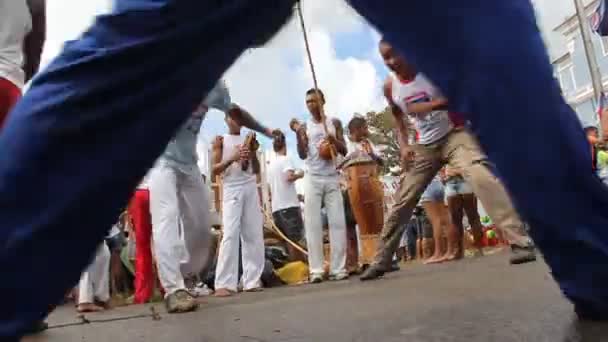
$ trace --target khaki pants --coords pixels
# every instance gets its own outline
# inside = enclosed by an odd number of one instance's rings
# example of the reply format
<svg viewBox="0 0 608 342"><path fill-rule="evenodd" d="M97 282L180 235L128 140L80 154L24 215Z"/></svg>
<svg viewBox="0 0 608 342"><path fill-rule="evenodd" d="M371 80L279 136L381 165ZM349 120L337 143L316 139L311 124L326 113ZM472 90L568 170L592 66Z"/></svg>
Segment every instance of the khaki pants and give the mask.
<svg viewBox="0 0 608 342"><path fill-rule="evenodd" d="M525 232L523 223L516 212L504 187L496 177L487 169L487 158L472 135L465 130L461 129L450 132L447 136L432 144L412 146L415 152L414 160L406 174L401 179L394 204L390 211L382 233L381 246L376 256L376 263L383 267L389 267L393 255L398 248L401 237L408 221L422 194L427 186L445 164L461 169L466 182L470 184L494 223L503 230L510 243L525 246L529 245L530 241Z"/></svg>

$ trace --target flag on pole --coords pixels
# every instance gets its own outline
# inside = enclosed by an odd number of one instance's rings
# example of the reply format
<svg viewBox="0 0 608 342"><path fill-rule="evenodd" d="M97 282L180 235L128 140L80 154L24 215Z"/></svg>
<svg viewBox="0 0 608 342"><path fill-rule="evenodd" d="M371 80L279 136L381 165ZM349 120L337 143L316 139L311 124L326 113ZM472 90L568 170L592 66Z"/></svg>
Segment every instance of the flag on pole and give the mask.
<svg viewBox="0 0 608 342"><path fill-rule="evenodd" d="M606 10L607 10L606 1L608 0L600 0L599 4L597 8L591 17L591 28L601 36L608 36L608 16Z"/></svg>

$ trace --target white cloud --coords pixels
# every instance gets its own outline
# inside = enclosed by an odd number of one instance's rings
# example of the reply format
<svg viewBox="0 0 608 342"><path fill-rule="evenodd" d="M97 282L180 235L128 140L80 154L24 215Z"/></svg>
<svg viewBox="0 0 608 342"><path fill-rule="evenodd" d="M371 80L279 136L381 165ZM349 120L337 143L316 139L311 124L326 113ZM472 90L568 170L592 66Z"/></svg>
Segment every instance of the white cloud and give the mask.
<svg viewBox="0 0 608 342"><path fill-rule="evenodd" d="M380 37L342 0L308 0L303 8L320 88L326 93L328 114L347 121L353 113L382 108L384 104L380 95L381 81L371 58L377 58L375 42ZM313 85L305 53L302 33L298 19L295 15L272 41L264 47L247 51L227 72L225 76L234 100L248 109L266 124L286 130L290 118L307 116L304 100L304 92ZM75 38L89 26L95 15L109 11L112 0L47 0L48 18L48 36L43 57L44 64L59 52L64 41ZM366 50L372 51L369 55L356 57L352 56L338 57L335 46L338 35L361 32L363 42L374 42ZM213 115L204 129L207 136L202 139L210 142L211 136L223 132L216 128L222 125L218 115ZM290 133L287 142L294 143Z"/></svg>

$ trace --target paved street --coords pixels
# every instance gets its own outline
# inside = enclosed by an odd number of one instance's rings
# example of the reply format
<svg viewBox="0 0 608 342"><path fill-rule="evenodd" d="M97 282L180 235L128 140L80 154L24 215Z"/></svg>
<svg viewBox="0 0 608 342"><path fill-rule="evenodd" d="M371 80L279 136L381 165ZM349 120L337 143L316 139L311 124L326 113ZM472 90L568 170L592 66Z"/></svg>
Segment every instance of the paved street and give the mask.
<svg viewBox="0 0 608 342"><path fill-rule="evenodd" d="M155 306L161 320L152 320L150 306L132 306L86 317L93 322L84 325L58 326L80 322L73 307L63 307L50 317L51 329L45 334L25 341L80 341L84 342L163 341L187 342L274 341L306 342L311 341L485 341L529 341L533 342L608 341L608 327L594 325L581 327L574 319L572 307L561 295L542 262L514 267L508 266L506 253L456 263L431 266L409 265L379 281L363 283L356 279L344 282L269 289L262 293L249 293L228 299L208 298L198 312L184 315L167 315L160 303Z"/></svg>

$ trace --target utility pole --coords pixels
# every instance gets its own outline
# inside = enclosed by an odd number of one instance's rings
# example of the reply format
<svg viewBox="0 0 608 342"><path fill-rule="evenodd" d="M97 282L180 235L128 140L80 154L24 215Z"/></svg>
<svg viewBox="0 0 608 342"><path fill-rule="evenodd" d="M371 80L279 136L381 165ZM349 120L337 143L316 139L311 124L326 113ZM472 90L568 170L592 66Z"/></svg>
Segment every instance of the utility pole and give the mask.
<svg viewBox="0 0 608 342"><path fill-rule="evenodd" d="M600 70L597 61L595 51L591 37L590 26L589 21L586 15L583 0L574 0L580 29L583 40L583 43L588 64L592 82L596 102L599 99L603 91Z"/></svg>

